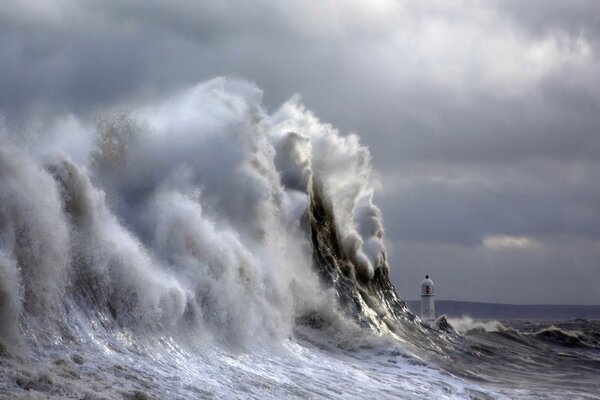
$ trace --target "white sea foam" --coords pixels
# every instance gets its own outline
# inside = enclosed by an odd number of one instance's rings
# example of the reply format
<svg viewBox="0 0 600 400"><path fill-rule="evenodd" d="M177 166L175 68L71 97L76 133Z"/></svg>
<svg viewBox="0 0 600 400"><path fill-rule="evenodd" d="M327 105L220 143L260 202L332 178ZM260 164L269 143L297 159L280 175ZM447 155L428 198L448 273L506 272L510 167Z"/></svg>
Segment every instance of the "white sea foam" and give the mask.
<svg viewBox="0 0 600 400"><path fill-rule="evenodd" d="M449 318L448 321L457 332L462 333L466 333L470 331L497 332L505 330L505 327L499 321L491 320L476 320L468 316L464 316L461 318Z"/></svg>

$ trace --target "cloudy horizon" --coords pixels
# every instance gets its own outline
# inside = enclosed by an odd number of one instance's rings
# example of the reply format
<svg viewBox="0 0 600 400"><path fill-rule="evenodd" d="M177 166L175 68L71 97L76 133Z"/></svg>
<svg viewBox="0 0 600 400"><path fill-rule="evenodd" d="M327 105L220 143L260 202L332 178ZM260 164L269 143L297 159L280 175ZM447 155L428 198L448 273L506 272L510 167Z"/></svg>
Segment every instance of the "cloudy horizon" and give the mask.
<svg viewBox="0 0 600 400"><path fill-rule="evenodd" d="M191 1L95 1L55 0L37 4L9 0L0 4L0 124L8 136L42 135L35 140L60 140L51 127L59 121L90 121L106 110L127 109L155 97L164 97L185 87L219 76L239 78L256 84L263 92L263 102L270 113L294 95L300 95L307 108L345 134L357 133L370 150L378 189L374 198L383 211L393 281L402 299L418 299L418 284L427 273L435 280L438 299L524 304L600 304L600 96L600 3L593 1L481 1L431 2L403 1L293 2Z"/></svg>

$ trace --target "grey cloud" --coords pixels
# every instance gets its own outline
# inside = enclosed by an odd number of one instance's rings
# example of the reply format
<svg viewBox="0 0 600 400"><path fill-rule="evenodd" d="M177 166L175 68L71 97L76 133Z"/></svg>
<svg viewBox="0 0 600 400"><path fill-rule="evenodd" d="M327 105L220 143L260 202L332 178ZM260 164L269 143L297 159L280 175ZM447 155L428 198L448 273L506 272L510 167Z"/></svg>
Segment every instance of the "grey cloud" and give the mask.
<svg viewBox="0 0 600 400"><path fill-rule="evenodd" d="M597 43L600 36L600 6L595 0L578 0L566 2L558 0L533 0L527 1L509 0L494 2L500 11L511 19L522 29L538 36L561 32L575 37L584 36Z"/></svg>
<svg viewBox="0 0 600 400"><path fill-rule="evenodd" d="M572 240L567 236L561 236L534 249L492 251L480 247L473 249L452 245L434 245L426 243L410 244L396 243L395 249L403 255L392 273L396 288L402 297L409 299L418 299L420 282L426 274L430 275L436 284L436 296L440 299L461 299L469 301L494 302L502 301L506 303L519 304L598 304L598 268L597 261L600 256L598 242Z"/></svg>
<svg viewBox="0 0 600 400"><path fill-rule="evenodd" d="M600 190L585 179L575 183L562 176L537 175L523 169L523 176L513 176L503 182L493 176L485 182L476 180L452 182L420 178L401 185L394 192L382 198L382 205L391 240L426 242L453 243L474 246L480 245L486 236L499 235L534 237L544 241L547 236L568 234L573 237L581 237L596 240L600 239ZM595 171L584 171L594 177L600 176L597 165Z"/></svg>
<svg viewBox="0 0 600 400"><path fill-rule="evenodd" d="M93 107L105 106L118 99L131 99L152 92L166 91L218 75L237 75L256 81L274 100L268 102L273 108L296 92L308 87L319 88L323 81L312 76L316 66L321 71L337 67L335 50L338 45L334 36L349 33L352 37L342 37L339 44L348 45L347 40L363 34L361 30L339 22L339 7L332 3L326 7L301 3L277 4L270 2L251 3L234 1L222 2L93 2L53 1L41 10L18 3L5 3L0 9L0 36L3 60L8 60L0 72L3 94L0 98L0 110L16 116L23 113L34 99L84 112Z"/></svg>
<svg viewBox="0 0 600 400"><path fill-rule="evenodd" d="M475 264L491 255L478 244L488 234L535 236L546 246L562 234L589 259L600 230L598 192L600 149L600 40L599 5L594 1L493 1L451 5L406 1L368 5L364 2L174 1L87 1L55 0L34 6L21 2L3 2L0 9L0 111L8 125L26 126L33 120L45 121L70 112L85 120L110 108L127 107L216 76L238 76L256 83L264 92L264 102L271 111L295 93L300 93L309 109L344 132L356 131L370 148L376 172L383 177L383 190L376 195L384 210L387 237L396 244L391 259L407 275L405 264L429 263L428 254L448 262L458 272L463 264ZM533 271L554 256L550 251L537 250L535 262L525 257L511 261L509 253L494 254L495 265L485 273L488 280L516 262ZM600 279L600 271L588 269L595 279ZM493 299L501 300L509 297L499 292ZM536 298L548 298L541 289ZM461 250L448 253L447 246Z"/></svg>

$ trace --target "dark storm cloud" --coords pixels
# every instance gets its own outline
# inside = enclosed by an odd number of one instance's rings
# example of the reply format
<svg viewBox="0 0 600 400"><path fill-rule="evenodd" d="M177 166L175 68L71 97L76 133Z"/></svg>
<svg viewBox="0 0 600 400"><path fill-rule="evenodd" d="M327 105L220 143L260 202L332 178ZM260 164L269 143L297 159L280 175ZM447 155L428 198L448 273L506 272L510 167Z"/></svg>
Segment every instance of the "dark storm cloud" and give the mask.
<svg viewBox="0 0 600 400"><path fill-rule="evenodd" d="M73 4L48 2L47 9L23 9L25 5L5 4L0 8L0 56L3 61L0 67L0 109L10 118L21 118L37 107L70 110L80 110L113 101L143 83L145 64L143 48L140 38L130 37L122 27L111 25L95 18Z"/></svg>
<svg viewBox="0 0 600 400"><path fill-rule="evenodd" d="M0 67L0 83L3 89L0 99L0 110L18 117L36 101L71 110L87 111L91 108L106 105L118 99L141 97L151 92L168 90L218 75L239 75L255 81L276 98L270 105L276 106L312 81L315 68L332 73L339 63L326 62L336 59L337 40L342 42L368 33L375 28L354 26L351 21L339 22L341 10L333 4L323 7L303 3L277 4L270 2L194 2L190 1L160 2L101 2L49 1L41 9L19 2L0 4L0 40L3 63ZM319 88L318 77L312 87Z"/></svg>
<svg viewBox="0 0 600 400"><path fill-rule="evenodd" d="M547 95L543 98L496 99L489 96L475 96L469 107L456 107L452 104L422 104L421 107L430 109L431 116L423 117L412 115L407 117L411 123L402 125L397 135L380 135L371 145L375 152L383 155L387 162L395 164L412 164L416 162L471 164L501 164L534 158L547 158L559 160L577 160L585 158L591 161L600 159L600 137L597 133L598 119L596 112L600 107L594 100L568 97L579 95L565 90L563 86L550 83L540 89Z"/></svg>
<svg viewBox="0 0 600 400"><path fill-rule="evenodd" d="M537 245L532 248L510 249L467 248L454 245L439 245L433 246L423 243L399 243L394 249L401 254L399 265L404 268L392 270L396 288L405 298L419 299L419 284L425 274L431 275L436 283L437 298L446 299L463 299L468 301L495 302L501 301L513 304L537 304L541 302L551 304L598 304L597 261L600 257L600 248L597 243L581 240L573 240L568 236L561 236Z"/></svg>
<svg viewBox="0 0 600 400"><path fill-rule="evenodd" d="M227 1L84 1L56 0L35 4L9 1L0 3L0 111L8 125L22 126L72 112L83 120L110 107L126 107L215 76L239 76L254 82L264 91L265 105L272 110L295 93L300 93L309 109L344 132L357 131L370 149L383 188L376 196L384 211L388 239L392 242L393 275L404 291L405 280L414 281L431 265L447 265L434 270L446 280L451 297L461 298L459 277L477 272L479 280L498 283L493 290L473 292L482 296L494 292L489 301L509 301L515 294L499 276L520 267L529 278L542 271L551 271L552 280L519 301L556 302L548 293L560 293L564 301L600 302L600 289L578 297L571 275L574 270L600 285L600 267L591 261L597 254L600 226L600 194L596 188L600 177L600 4L596 1L460 1L456 2L380 1L315 2ZM569 263L556 255L564 241L563 253L577 252ZM499 237L501 248L485 247L489 237Z"/></svg>
<svg viewBox="0 0 600 400"><path fill-rule="evenodd" d="M384 198L382 206L385 210L395 210L386 216L386 223L394 228L389 231L389 240L450 243L479 247L488 235L501 235L536 238L540 240L557 235L566 235L600 241L600 215L597 211L600 206L600 190L597 185L590 185L592 179L600 175L600 165L591 171L584 167L560 165L561 176L542 164L528 169L539 169L538 173L516 174L506 177L495 175L493 180L440 181L433 178L420 178L397 185L395 193ZM574 178L571 174L578 174L580 178Z"/></svg>

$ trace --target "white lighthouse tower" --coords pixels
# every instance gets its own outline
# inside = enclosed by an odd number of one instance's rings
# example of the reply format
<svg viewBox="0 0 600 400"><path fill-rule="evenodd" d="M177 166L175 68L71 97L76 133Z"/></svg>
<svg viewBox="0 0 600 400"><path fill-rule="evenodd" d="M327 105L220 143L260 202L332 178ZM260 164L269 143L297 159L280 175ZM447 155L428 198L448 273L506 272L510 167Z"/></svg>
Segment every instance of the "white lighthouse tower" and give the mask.
<svg viewBox="0 0 600 400"><path fill-rule="evenodd" d="M434 289L433 281L430 279L428 274L421 283L421 318L425 321L430 321L435 319Z"/></svg>

